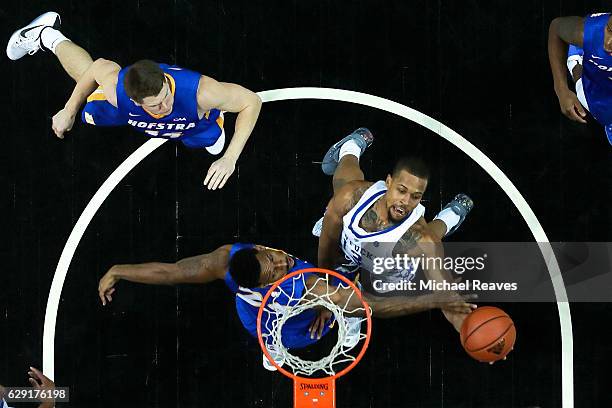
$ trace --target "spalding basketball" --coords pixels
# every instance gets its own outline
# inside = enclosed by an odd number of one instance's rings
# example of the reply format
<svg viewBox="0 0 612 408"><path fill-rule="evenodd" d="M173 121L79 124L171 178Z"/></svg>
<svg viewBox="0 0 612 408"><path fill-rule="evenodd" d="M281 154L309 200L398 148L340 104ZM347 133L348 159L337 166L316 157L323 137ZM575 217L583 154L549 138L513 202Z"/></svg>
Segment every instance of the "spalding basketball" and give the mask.
<svg viewBox="0 0 612 408"><path fill-rule="evenodd" d="M494 362L502 359L511 351L514 346L516 338L516 330L512 319L502 310L496 307L488 306L484 306L476 309L466 317L462 325L460 333L461 344L469 355L475 359L482 362Z"/></svg>

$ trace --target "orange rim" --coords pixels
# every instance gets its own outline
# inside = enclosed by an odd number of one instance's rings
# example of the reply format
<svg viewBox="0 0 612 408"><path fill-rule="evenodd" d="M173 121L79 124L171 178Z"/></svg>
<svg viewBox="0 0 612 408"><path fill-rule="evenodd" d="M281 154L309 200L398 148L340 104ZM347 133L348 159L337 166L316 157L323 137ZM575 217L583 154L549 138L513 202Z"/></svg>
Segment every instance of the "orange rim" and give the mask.
<svg viewBox="0 0 612 408"><path fill-rule="evenodd" d="M266 357L277 370L288 377L295 379L313 380L308 377L303 377L294 374L283 368L276 363L269 353L263 341L261 326L261 320L263 315L263 311L266 306L267 302L271 295L280 285L283 282L298 275L310 272L321 273L334 276L350 286L354 290L363 306L366 314L367 326L366 338L361 350L355 360L348 366L334 375L320 378L335 379L339 378L351 370L357 365L364 355L367 349L369 344L372 326L371 312L368 304L363 298L362 294L355 284L345 277L335 271L319 268L305 268L288 274L273 284L264 297L257 316L257 331L259 343L262 350Z"/></svg>

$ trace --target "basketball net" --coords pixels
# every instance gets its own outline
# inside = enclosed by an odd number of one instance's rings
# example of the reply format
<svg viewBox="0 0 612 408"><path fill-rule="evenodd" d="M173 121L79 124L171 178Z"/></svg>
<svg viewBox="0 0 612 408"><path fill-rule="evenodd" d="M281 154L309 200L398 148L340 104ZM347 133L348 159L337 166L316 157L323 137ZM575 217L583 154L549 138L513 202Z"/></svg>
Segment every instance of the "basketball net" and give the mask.
<svg viewBox="0 0 612 408"><path fill-rule="evenodd" d="M371 310L363 298L359 289L349 280L336 272L315 268L308 268L288 274L270 288L263 300L258 315L258 333L260 345L267 359L283 374L294 379L294 408L331 408L335 407L335 380L349 371L361 360L367 348L371 332ZM315 361L305 360L290 353L282 341L282 330L285 323L290 319L312 308L325 308L331 312L337 326L337 341L327 356ZM350 292L340 304L336 304L330 299L340 291ZM322 286L326 289L323 294L314 293L314 289ZM316 373L326 374L325 378L308 378ZM367 333L361 333L361 324L367 322ZM359 353L353 351L359 343L363 344ZM361 307L356 308L348 305L355 304L357 298ZM280 285L287 281L291 281L291 285L283 285L284 289ZM314 283L312 277L307 284L306 279L315 275ZM275 301L282 298L284 305Z"/></svg>

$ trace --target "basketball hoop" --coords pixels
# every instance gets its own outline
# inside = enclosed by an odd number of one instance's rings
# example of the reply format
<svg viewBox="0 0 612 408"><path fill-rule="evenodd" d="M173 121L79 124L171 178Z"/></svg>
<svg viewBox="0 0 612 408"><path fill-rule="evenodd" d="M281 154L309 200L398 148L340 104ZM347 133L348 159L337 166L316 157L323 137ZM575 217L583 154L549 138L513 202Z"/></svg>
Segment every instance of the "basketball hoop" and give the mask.
<svg viewBox="0 0 612 408"><path fill-rule="evenodd" d="M368 346L371 334L371 310L356 285L347 278L336 272L318 268L308 268L290 273L272 285L264 297L257 316L257 327L259 342L263 352L268 360L278 371L294 380L294 408L335 408L335 380L344 375L354 368L362 358ZM338 330L338 339L328 356L315 361L304 360L290 353L282 341L282 328L289 319L315 307L324 307L333 313ZM352 291L340 304L333 303L330 298L340 291ZM315 294L312 289L324 284L327 289L322 294ZM361 350L356 356L351 352L361 342ZM323 378L308 378L318 372L325 374ZM367 322L366 334L361 333L361 324ZM358 312L366 317L346 316ZM354 305L359 303L359 307L349 306L350 301ZM281 304L276 301L282 298L285 304ZM271 355L282 361L280 365ZM310 277L310 287L305 284ZM280 366L285 364L291 371ZM262 330L262 324L267 330Z"/></svg>

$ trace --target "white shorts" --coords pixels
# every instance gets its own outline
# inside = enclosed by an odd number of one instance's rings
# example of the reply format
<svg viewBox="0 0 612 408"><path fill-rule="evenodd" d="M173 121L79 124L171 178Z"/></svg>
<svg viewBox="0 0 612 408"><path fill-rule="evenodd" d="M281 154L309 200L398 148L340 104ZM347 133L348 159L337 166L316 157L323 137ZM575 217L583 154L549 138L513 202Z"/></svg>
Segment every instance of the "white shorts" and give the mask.
<svg viewBox="0 0 612 408"><path fill-rule="evenodd" d="M575 83L576 93L579 100L585 109L589 110L588 104L585 96L583 87L582 78L581 78ZM582 65L583 59L582 55L570 55L567 59L567 67L573 79L573 74L572 72L574 67L579 64Z"/></svg>
<svg viewBox="0 0 612 408"><path fill-rule="evenodd" d="M590 110L587 103L583 87L582 78L581 78L575 83L576 93L578 99L585 109Z"/></svg>

